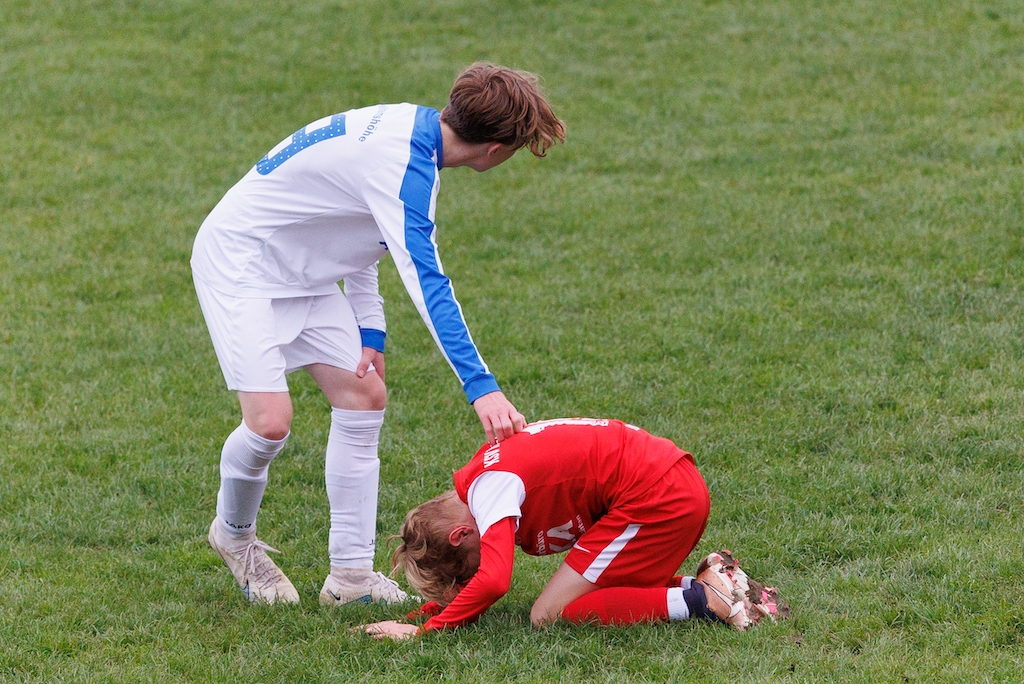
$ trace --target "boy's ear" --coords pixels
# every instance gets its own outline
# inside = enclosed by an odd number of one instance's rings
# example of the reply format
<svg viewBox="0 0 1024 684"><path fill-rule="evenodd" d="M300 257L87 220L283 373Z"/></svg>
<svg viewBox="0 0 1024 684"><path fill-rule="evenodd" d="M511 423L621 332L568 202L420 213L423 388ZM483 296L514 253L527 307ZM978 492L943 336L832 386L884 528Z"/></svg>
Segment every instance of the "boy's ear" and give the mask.
<svg viewBox="0 0 1024 684"><path fill-rule="evenodd" d="M449 535L448 540L451 545L456 547L460 546L467 536L469 536L473 531L472 527L465 525L459 525L452 529Z"/></svg>

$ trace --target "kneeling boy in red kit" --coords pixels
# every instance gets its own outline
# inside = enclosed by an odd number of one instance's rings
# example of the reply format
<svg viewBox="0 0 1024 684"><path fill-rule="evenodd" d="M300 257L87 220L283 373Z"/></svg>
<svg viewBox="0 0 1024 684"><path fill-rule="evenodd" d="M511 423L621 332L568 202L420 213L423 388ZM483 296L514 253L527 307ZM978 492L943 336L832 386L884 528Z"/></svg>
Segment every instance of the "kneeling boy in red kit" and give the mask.
<svg viewBox="0 0 1024 684"><path fill-rule="evenodd" d="M400 638L431 630L458 627L474 621L509 590L516 545L532 556L569 552L532 607L531 622L539 627L559 620L624 624L700 617L722 621L742 630L762 618L786 614L774 591L748 579L728 552L712 554L699 564L697 577L675 577L675 572L698 542L705 528L710 506L708 490L690 455L669 441L619 421L602 419L559 419L529 424L524 431L498 444L482 447L468 464L454 474L455 488L413 509L406 517L392 564L403 569L410 585L431 602L420 612L433 615L422 627L391 621L365 626L369 634Z"/></svg>

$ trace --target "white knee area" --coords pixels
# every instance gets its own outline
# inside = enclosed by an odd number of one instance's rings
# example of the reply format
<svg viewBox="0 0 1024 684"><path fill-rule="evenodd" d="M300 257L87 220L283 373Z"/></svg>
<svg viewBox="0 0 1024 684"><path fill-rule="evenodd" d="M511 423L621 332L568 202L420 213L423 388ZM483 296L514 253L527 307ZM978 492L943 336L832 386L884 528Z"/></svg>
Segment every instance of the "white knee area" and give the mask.
<svg viewBox="0 0 1024 684"><path fill-rule="evenodd" d="M221 486L218 495L217 513L224 526L225 531L234 536L246 535L255 532L256 518L266 485L269 466L274 457L282 450L287 440L287 435L279 440L267 440L252 431L243 423L227 437L222 451L220 464Z"/></svg>
<svg viewBox="0 0 1024 684"><path fill-rule="evenodd" d="M330 508L329 554L332 567L372 568L375 546L377 504L380 464L378 456L378 442L385 411L357 411L333 408L325 462L325 479Z"/></svg>

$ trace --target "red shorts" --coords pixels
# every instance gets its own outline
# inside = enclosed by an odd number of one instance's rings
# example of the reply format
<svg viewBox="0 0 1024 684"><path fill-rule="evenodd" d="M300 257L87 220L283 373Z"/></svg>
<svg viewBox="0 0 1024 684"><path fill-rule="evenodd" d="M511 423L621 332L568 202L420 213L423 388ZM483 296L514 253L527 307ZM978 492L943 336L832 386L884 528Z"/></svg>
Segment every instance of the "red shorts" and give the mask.
<svg viewBox="0 0 1024 684"><path fill-rule="evenodd" d="M690 457L683 457L675 464L657 484L635 499L612 508L579 538L567 555L565 562L585 578L601 587L629 586L634 587L666 586L702 536L709 515L710 501L706 484Z"/></svg>

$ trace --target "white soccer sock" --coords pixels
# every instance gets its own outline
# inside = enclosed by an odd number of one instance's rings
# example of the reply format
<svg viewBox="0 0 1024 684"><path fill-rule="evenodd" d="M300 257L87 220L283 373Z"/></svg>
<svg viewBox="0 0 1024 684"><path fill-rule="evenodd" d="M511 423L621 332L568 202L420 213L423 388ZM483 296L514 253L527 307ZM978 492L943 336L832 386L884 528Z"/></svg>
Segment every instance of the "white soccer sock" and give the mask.
<svg viewBox="0 0 1024 684"><path fill-rule="evenodd" d="M667 589L667 604L669 620L685 620L691 618L691 613L690 608L685 599L685 592L691 588L695 578L691 576L684 576L681 580L681 586Z"/></svg>
<svg viewBox="0 0 1024 684"><path fill-rule="evenodd" d="M683 589L678 587L672 587L667 589L667 601L668 617L670 621L689 619L690 615L689 608L684 598Z"/></svg>
<svg viewBox="0 0 1024 684"><path fill-rule="evenodd" d="M332 408L331 427L326 450L325 479L330 508L329 556L332 567L373 568L379 476L378 441L385 411L356 411Z"/></svg>
<svg viewBox="0 0 1024 684"><path fill-rule="evenodd" d="M223 524L222 529L232 537L241 537L255 532L256 519L267 481L267 473L270 463L285 445L288 435L279 440L265 439L252 431L243 423L230 434L223 446L220 465L221 483L218 494L217 513Z"/></svg>

